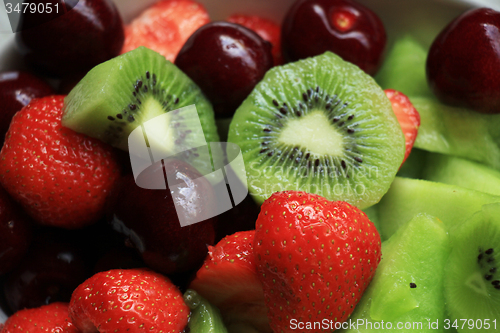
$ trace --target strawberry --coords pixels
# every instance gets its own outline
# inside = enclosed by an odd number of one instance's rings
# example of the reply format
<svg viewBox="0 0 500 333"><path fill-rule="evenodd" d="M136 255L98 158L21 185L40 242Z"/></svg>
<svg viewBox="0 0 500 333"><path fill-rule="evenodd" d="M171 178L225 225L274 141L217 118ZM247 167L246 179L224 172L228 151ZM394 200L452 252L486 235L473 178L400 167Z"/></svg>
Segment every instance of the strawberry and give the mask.
<svg viewBox="0 0 500 333"><path fill-rule="evenodd" d="M67 303L56 302L36 308L30 309L26 309L16 312L15 314L8 318L3 329L0 329L1 333L23 333L27 332L32 333L46 332L55 333L61 333L65 332L70 333L78 333L78 331L69 318Z"/></svg>
<svg viewBox="0 0 500 333"><path fill-rule="evenodd" d="M61 119L64 96L50 96L32 101L13 117L5 142L0 154L0 182L13 198L18 201L29 214L38 222L42 224L67 228L78 228L95 222L102 216L106 197L112 186L119 176L119 168L110 147L97 140L75 132L62 126Z"/></svg>
<svg viewBox="0 0 500 333"><path fill-rule="evenodd" d="M410 153L417 136L420 123L420 116L418 112L414 107L408 97L402 93L392 89L388 89L384 91L391 102L393 110L400 124L405 136L406 149L404 158L402 164L405 162Z"/></svg>
<svg viewBox="0 0 500 333"><path fill-rule="evenodd" d="M347 203L340 201L332 202L320 196L303 192L286 191L275 193L263 203L258 219L254 243L257 271L263 285L266 303L269 309L268 315L274 332L293 332L294 322L321 322L326 318L333 328L336 322L344 322L352 312L373 277L381 257L381 246L380 237L373 224L363 212ZM321 330L301 330L301 332L318 332Z"/></svg>
<svg viewBox="0 0 500 333"><path fill-rule="evenodd" d="M169 61L173 62L181 48L194 31L203 25L210 22L208 14L203 6L191 0L161 0L144 11L125 28L125 39L121 54L130 51L140 46L145 46L165 56Z"/></svg>
<svg viewBox="0 0 500 333"><path fill-rule="evenodd" d="M168 278L156 272L146 269L133 269L123 270L117 269L96 274L77 287L73 293L70 303L69 310L72 321L81 333L93 333L97 331L104 333L122 332L179 333L183 331L188 321L189 309L184 302L182 294Z"/></svg>
<svg viewBox="0 0 500 333"><path fill-rule="evenodd" d="M226 324L231 331L238 331L237 326L241 331L243 327L252 327L259 332L271 332L266 314L267 310L264 300L263 290L257 275L254 259L253 246L255 231L246 231L227 236L214 247L209 246L209 253L204 263L197 273L189 288L196 290L200 295L219 308Z"/></svg>
<svg viewBox="0 0 500 333"><path fill-rule="evenodd" d="M234 14L227 18L228 22L239 24L254 31L263 39L271 43L273 47L272 50L274 65L280 65L284 63L281 50L281 30L279 26L273 22L269 20L256 16L244 15L238 14Z"/></svg>

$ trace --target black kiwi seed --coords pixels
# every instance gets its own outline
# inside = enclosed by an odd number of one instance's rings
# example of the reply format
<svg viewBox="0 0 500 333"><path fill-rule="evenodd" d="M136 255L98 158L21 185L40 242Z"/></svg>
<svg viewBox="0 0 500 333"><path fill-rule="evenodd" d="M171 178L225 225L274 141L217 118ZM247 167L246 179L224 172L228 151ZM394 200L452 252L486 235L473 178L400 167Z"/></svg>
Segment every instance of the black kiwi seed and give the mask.
<svg viewBox="0 0 500 333"><path fill-rule="evenodd" d="M122 114L118 114L117 113L116 118L121 119L123 118Z"/></svg>
<svg viewBox="0 0 500 333"><path fill-rule="evenodd" d="M493 248L491 248L485 251L485 253L489 255L490 255L494 252Z"/></svg>
<svg viewBox="0 0 500 333"><path fill-rule="evenodd" d="M480 253L477 258L478 258L478 262L480 262L481 261L483 257L483 253Z"/></svg>
<svg viewBox="0 0 500 333"><path fill-rule="evenodd" d="M279 106L279 103L275 100L272 101L275 106Z"/></svg>
<svg viewBox="0 0 500 333"><path fill-rule="evenodd" d="M490 283L494 286L500 285L500 280L495 280Z"/></svg>
<svg viewBox="0 0 500 333"><path fill-rule="evenodd" d="M493 279L493 275L490 275L488 274L483 277L488 281L492 280Z"/></svg>
<svg viewBox="0 0 500 333"><path fill-rule="evenodd" d="M497 269L498 268L494 267L490 269L489 272L492 273L496 273Z"/></svg>
<svg viewBox="0 0 500 333"><path fill-rule="evenodd" d="M134 110L138 107L134 104L129 104L129 105L130 110Z"/></svg>
<svg viewBox="0 0 500 333"><path fill-rule="evenodd" d="M132 122L136 119L132 116L134 115L129 115L128 117L128 121L131 122Z"/></svg>
<svg viewBox="0 0 500 333"><path fill-rule="evenodd" d="M416 284L412 282L411 284L410 282L410 288L415 288L418 286Z"/></svg>
<svg viewBox="0 0 500 333"><path fill-rule="evenodd" d="M150 72L148 71L146 71L146 78L149 79L150 77Z"/></svg>
<svg viewBox="0 0 500 333"><path fill-rule="evenodd" d="M114 117L110 116L109 116L106 118L112 121L116 120L115 119Z"/></svg>

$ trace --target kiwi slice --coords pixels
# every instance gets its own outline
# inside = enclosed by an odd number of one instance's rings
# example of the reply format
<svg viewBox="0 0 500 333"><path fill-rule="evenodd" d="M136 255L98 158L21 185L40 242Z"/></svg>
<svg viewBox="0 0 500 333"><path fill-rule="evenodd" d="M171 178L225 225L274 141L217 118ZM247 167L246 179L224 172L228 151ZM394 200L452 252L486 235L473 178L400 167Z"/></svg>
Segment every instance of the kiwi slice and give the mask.
<svg viewBox="0 0 500 333"><path fill-rule="evenodd" d="M433 95L428 86L425 73L427 53L423 46L410 35L408 35L396 40L393 46L387 56L382 67L375 77L376 80L383 89L395 89L409 96L421 96L432 97Z"/></svg>
<svg viewBox="0 0 500 333"><path fill-rule="evenodd" d="M291 190L300 190L321 195L331 200L344 200L360 208L366 208L379 201L390 185L403 159L405 147L403 134L388 99L375 81L356 66L343 60L330 51L321 55L271 69L237 110L230 125L228 141L240 145L245 163L247 181L250 193L261 203L276 191Z"/></svg>
<svg viewBox="0 0 500 333"><path fill-rule="evenodd" d="M427 160L423 173L423 178L432 181L455 185L474 190L500 196L500 171L476 162L457 157L434 153L428 153Z"/></svg>
<svg viewBox="0 0 500 333"><path fill-rule="evenodd" d="M202 297L194 290L188 289L184 295L184 300L190 309L191 313L187 329L187 332L194 333L228 333L228 332L223 322L219 309Z"/></svg>
<svg viewBox="0 0 500 333"><path fill-rule="evenodd" d="M445 282L445 294L448 310L453 323L457 319L458 332L470 331L476 332L483 331L498 332L500 315L500 203L483 206L481 210L451 232L450 238L452 246L452 250L445 269L446 273ZM485 327L486 319L489 319L490 328ZM460 319L467 319L466 324ZM492 322L496 319L496 323Z"/></svg>
<svg viewBox="0 0 500 333"><path fill-rule="evenodd" d="M182 141L184 147L197 147L200 142L215 142L219 141L212 107L197 85L173 64L156 52L144 47L139 48L114 58L95 67L78 83L65 99L65 103L62 124L76 131L101 140L123 150L128 151L128 139L133 130L154 118L169 113L168 117L162 118L162 122L153 121L149 123L151 130L147 132L148 145L156 144L157 149L172 153L172 147ZM186 117L168 111L180 109L194 104L198 115ZM201 126L201 130L196 130Z"/></svg>
<svg viewBox="0 0 500 333"><path fill-rule="evenodd" d="M452 228L471 216L480 209L483 205L498 202L500 202L500 196L493 195L452 185L422 180L396 177L388 192L376 206L377 208L381 234L382 239L387 239L397 231L399 227L403 225L417 214L424 213L434 216L440 219L448 230Z"/></svg>
<svg viewBox="0 0 500 333"><path fill-rule="evenodd" d="M389 239L382 244L382 251L383 255L374 277L359 303L350 318L350 322L355 324L354 329L344 330L349 333L360 332L364 333L385 331L404 332L442 332L445 309L444 293L443 288L446 262L450 251L450 244L449 237L442 224L437 218L424 214L419 214L404 225ZM429 325L437 321L439 326Z"/></svg>
<svg viewBox="0 0 500 333"><path fill-rule="evenodd" d="M421 125L415 142L414 147L427 151L460 157L482 163L492 167L496 169L500 169L500 130L500 115L485 115L466 109L446 106L431 99L417 97L419 98L411 98L412 103L419 113L421 118Z"/></svg>

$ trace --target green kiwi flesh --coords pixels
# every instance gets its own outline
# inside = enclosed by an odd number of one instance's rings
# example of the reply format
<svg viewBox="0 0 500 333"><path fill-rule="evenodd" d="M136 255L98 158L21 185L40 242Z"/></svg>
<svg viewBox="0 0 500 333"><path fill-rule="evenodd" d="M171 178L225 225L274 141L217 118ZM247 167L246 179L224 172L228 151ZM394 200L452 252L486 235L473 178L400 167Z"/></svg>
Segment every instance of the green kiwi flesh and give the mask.
<svg viewBox="0 0 500 333"><path fill-rule="evenodd" d="M245 163L246 175L238 175L247 180L249 191L257 202L261 203L276 191L291 190L300 190L321 195L331 200L344 200L360 208L366 208L379 201L392 182L404 156L404 137L389 100L373 79L358 68L330 52L321 55L271 69L237 110L230 125L228 141L238 144L241 149Z"/></svg>
<svg viewBox="0 0 500 333"><path fill-rule="evenodd" d="M192 105L196 106L199 119L193 119L186 121L180 126L176 127L176 132L171 134L172 141L182 137L187 141L191 140L196 143L200 139L194 137L200 133L190 132L190 122L201 124L206 142L218 142L218 137L212 107L195 83L173 64L156 52L144 47L140 47L134 50L114 58L95 67L75 86L65 99L62 121L63 125L76 131L101 140L123 150L128 151L128 136L136 128L149 120L173 110ZM157 144L166 151L171 150L174 142L161 142ZM147 139L151 145L154 141L156 133L148 133ZM159 134L168 132L170 124L166 124L163 130L159 129Z"/></svg>
<svg viewBox="0 0 500 333"><path fill-rule="evenodd" d="M442 221L447 230L457 225L481 209L482 205L498 202L500 202L500 196L493 195L452 185L422 180L406 178L396 177L388 192L376 206L380 223L381 238L384 240L391 236L403 225L417 214L424 213L437 217Z"/></svg>
<svg viewBox="0 0 500 333"><path fill-rule="evenodd" d="M428 153L426 160L425 167L423 171L423 178L432 181L455 185L474 190L495 195L500 196L500 171L476 162L452 156L433 153Z"/></svg>
<svg viewBox="0 0 500 333"><path fill-rule="evenodd" d="M187 329L187 332L194 333L228 333L228 332L223 322L219 309L202 297L194 290L188 289L184 295L184 300L190 309L191 312Z"/></svg>
<svg viewBox="0 0 500 333"><path fill-rule="evenodd" d="M428 151L470 159L490 166L496 169L500 169L500 131L498 131L500 123L500 116L496 115L484 115L465 109L446 106L428 98L422 98L411 98L412 103L419 113L421 118L421 123L415 143L414 147Z"/></svg>
<svg viewBox="0 0 500 333"><path fill-rule="evenodd" d="M426 64L427 53L424 48L412 36L408 35L401 38L397 39L388 54L381 69L377 74L375 78L383 89L394 89L399 91L408 96L420 96L433 97L432 93L429 88L427 83L425 70Z"/></svg>
<svg viewBox="0 0 500 333"><path fill-rule="evenodd" d="M397 173L397 176L402 177L409 178L422 179L423 177L424 168L426 167L427 159L428 152L417 148L413 147L408 157Z"/></svg>
<svg viewBox="0 0 500 333"><path fill-rule="evenodd" d="M352 315L349 321L361 324L355 328L344 331L349 333L360 332L376 332L393 330L399 332L437 332L428 323L438 321L441 329L445 315L445 306L443 286L445 272L444 268L450 251L449 237L438 219L425 214L419 214L400 228L393 236L382 244L382 251L383 255L374 277Z"/></svg>
<svg viewBox="0 0 500 333"><path fill-rule="evenodd" d="M448 311L453 322L457 320L458 332L500 332L500 306L500 203L486 205L469 219L450 232L450 237L452 248L445 270L445 294ZM489 330L485 325L487 318L490 326ZM467 319L465 326L461 319Z"/></svg>

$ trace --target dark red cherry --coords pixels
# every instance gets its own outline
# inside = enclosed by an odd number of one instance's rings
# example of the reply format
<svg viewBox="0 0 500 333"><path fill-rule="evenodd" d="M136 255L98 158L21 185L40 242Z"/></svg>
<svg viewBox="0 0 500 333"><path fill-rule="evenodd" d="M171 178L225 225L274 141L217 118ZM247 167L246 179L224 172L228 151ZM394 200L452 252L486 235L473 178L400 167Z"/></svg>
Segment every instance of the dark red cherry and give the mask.
<svg viewBox="0 0 500 333"><path fill-rule="evenodd" d="M383 56L386 43L386 33L383 23L375 13L359 3L349 0L298 0L291 7L285 17L282 27L282 50L286 60L293 61L322 54L327 51L335 53L345 60L355 64L370 75L374 75L378 70L383 60Z"/></svg>
<svg viewBox="0 0 500 333"><path fill-rule="evenodd" d="M6 133L10 124L11 119L16 112L20 110L34 98L38 98L53 94L55 92L47 83L30 73L18 71L8 71L6 72L0 72L0 142L3 142Z"/></svg>
<svg viewBox="0 0 500 333"><path fill-rule="evenodd" d="M251 230L256 228L256 221L260 211L260 207L255 202L249 194L241 203L240 203L231 209L218 216L217 231L216 243L226 236L233 234L239 231L244 231Z"/></svg>
<svg viewBox="0 0 500 333"><path fill-rule="evenodd" d="M21 21L20 32L15 35L18 49L28 64L37 71L50 76L63 77L75 73L86 72L94 66L119 54L124 41L124 32L122 20L116 7L111 0L79 0L73 8L68 7L68 3L74 3L74 1L54 0L33 0L36 5L51 3L53 10L51 14L26 14L22 16ZM55 13L56 4L59 12Z"/></svg>
<svg viewBox="0 0 500 333"><path fill-rule="evenodd" d="M236 109L249 94L257 83L262 79L267 70L273 66L272 45L251 30L240 25L226 22L212 22L201 27L186 41L174 63L191 78L201 89L213 104L216 115L224 117L230 117Z"/></svg>
<svg viewBox="0 0 500 333"><path fill-rule="evenodd" d="M90 276L91 272L88 263L85 259L85 252L84 248L77 246L70 232L60 232L54 232L38 234L26 256L12 272L8 274L4 287L4 291L7 302L13 312L26 308L32 308L58 301L69 302L73 290Z"/></svg>
<svg viewBox="0 0 500 333"><path fill-rule="evenodd" d="M22 211L18 205L10 198L5 190L0 186L0 276L8 272L14 268L24 256L29 246L32 236L32 229L30 220Z"/></svg>
<svg viewBox="0 0 500 333"><path fill-rule="evenodd" d="M139 253L134 249L123 245L115 247L105 253L97 262L94 267L93 272L96 273L113 269L126 269L146 267L146 266Z"/></svg>
<svg viewBox="0 0 500 333"><path fill-rule="evenodd" d="M138 181L145 189L137 185L132 174L125 175L113 192L110 201L110 212L113 219L113 228L127 237L127 244L136 248L140 253L145 263L150 267L164 274L180 273L195 269L201 264L207 253L207 245L214 244L216 218L212 218L187 226L181 227L179 220L178 213L186 216L197 216L201 213L217 208L214 192L209 182L205 179L201 179L197 185L192 182L202 176L195 169L182 161L171 160L165 163L165 173L174 175L178 181L178 187L165 189L148 189L156 186L158 181L164 182L164 170L161 163L156 163L140 175ZM178 212L174 204L174 200L182 205ZM144 185L149 181L153 186Z"/></svg>
<svg viewBox="0 0 500 333"><path fill-rule="evenodd" d="M485 7L468 11L451 22L437 37L432 44L427 60L426 68L429 85L435 94L442 102L450 105L466 107L482 113L500 113L500 12Z"/></svg>

